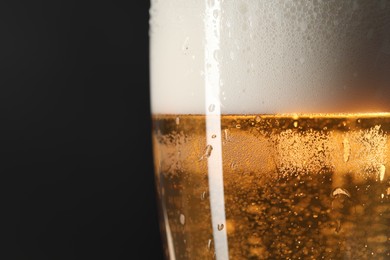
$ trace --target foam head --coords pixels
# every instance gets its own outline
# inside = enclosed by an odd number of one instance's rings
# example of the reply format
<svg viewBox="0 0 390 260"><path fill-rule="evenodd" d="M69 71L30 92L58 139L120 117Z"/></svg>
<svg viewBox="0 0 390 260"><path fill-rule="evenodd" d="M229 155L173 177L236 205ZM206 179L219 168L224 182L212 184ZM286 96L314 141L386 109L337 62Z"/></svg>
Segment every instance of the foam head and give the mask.
<svg viewBox="0 0 390 260"><path fill-rule="evenodd" d="M208 88L214 88L222 112L239 114L252 113L317 113L340 112L390 112L390 80L388 75L390 60L390 1L354 0L356 1L286 0L265 1L251 0L243 1L155 0L151 6L150 34L151 88L152 113L205 113ZM211 72L216 78L211 85L209 80Z"/></svg>

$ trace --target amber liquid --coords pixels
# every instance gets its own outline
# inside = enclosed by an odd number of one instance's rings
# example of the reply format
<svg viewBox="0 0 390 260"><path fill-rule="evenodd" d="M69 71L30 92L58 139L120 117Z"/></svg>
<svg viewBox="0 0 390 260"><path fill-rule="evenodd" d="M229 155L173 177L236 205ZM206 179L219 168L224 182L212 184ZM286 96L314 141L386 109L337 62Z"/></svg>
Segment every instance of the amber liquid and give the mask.
<svg viewBox="0 0 390 260"><path fill-rule="evenodd" d="M389 176L390 128L390 114L308 114L304 115L224 115L220 116L221 130L212 134L212 138L220 139L222 150L224 201L226 220L217 229L227 233L227 239L229 259L390 259L390 180ZM167 259L216 259L211 213L208 162L215 154L207 142L206 117L201 115L153 115L153 134L156 182L161 210L161 229L165 244Z"/></svg>

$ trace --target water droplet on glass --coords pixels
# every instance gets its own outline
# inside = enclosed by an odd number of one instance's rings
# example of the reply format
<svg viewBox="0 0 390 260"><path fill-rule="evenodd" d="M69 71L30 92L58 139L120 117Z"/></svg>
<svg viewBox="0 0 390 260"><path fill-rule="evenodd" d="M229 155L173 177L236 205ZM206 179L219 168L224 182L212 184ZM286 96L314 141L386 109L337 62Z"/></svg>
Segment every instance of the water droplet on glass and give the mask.
<svg viewBox="0 0 390 260"><path fill-rule="evenodd" d="M338 233L341 229L341 221L342 220L338 219L336 221L336 227L335 231Z"/></svg>
<svg viewBox="0 0 390 260"><path fill-rule="evenodd" d="M208 108L209 112L213 112L215 109L215 104L210 104Z"/></svg>
<svg viewBox="0 0 390 260"><path fill-rule="evenodd" d="M332 193L332 197L335 197L339 195L344 195L348 197L349 199L351 196L350 194L346 189L342 188L335 188Z"/></svg>
<svg viewBox="0 0 390 260"><path fill-rule="evenodd" d="M346 138L344 138L343 143L344 152L343 156L344 162L348 162L350 156L350 152L351 150L349 140Z"/></svg>
<svg viewBox="0 0 390 260"><path fill-rule="evenodd" d="M381 194L381 198L383 199L384 198L384 194Z"/></svg>
<svg viewBox="0 0 390 260"><path fill-rule="evenodd" d="M179 125L180 123L180 118L178 117L176 117L175 121L176 125Z"/></svg>
<svg viewBox="0 0 390 260"><path fill-rule="evenodd" d="M179 219L181 224L184 225L185 223L185 218L184 214L180 214L180 218Z"/></svg>
<svg viewBox="0 0 390 260"><path fill-rule="evenodd" d="M229 131L230 130L226 129L224 131L224 137L225 141L230 141L228 140L229 138Z"/></svg>
<svg viewBox="0 0 390 260"><path fill-rule="evenodd" d="M209 158L213 149L214 148L210 145L207 145L204 151L204 153L201 157L200 160L202 160L206 158Z"/></svg>
<svg viewBox="0 0 390 260"><path fill-rule="evenodd" d="M379 167L379 173L380 181L383 181L385 176L385 170L386 170L384 165L382 163Z"/></svg>
<svg viewBox="0 0 390 260"><path fill-rule="evenodd" d="M295 120L293 124L295 128L298 127L298 122L296 121Z"/></svg>
<svg viewBox="0 0 390 260"><path fill-rule="evenodd" d="M211 249L212 239L209 239L208 242L207 249L210 250Z"/></svg>
<svg viewBox="0 0 390 260"><path fill-rule="evenodd" d="M224 229L224 224L218 224L217 227L218 231L220 231Z"/></svg>
<svg viewBox="0 0 390 260"><path fill-rule="evenodd" d="M203 192L202 192L201 196L201 200L204 200L206 196L206 191L205 191Z"/></svg>

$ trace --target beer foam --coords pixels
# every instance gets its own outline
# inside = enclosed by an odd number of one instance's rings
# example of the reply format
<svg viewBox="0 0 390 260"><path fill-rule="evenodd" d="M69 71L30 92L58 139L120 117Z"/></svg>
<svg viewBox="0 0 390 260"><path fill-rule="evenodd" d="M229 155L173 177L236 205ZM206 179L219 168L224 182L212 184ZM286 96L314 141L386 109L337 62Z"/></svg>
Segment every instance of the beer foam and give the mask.
<svg viewBox="0 0 390 260"><path fill-rule="evenodd" d="M221 113L227 114L234 113L238 114L255 113L267 114L282 113L376 112L390 112L390 80L388 75L390 70L390 1L353 0L349 1L291 0L260 1L256 0L223 1L219 0L168 0L162 1L152 0L150 12L150 58L151 108L153 113L200 114L206 113L208 107L220 106ZM211 100L217 100L216 104L206 104L205 94L218 93ZM210 73L216 79L210 82Z"/></svg>

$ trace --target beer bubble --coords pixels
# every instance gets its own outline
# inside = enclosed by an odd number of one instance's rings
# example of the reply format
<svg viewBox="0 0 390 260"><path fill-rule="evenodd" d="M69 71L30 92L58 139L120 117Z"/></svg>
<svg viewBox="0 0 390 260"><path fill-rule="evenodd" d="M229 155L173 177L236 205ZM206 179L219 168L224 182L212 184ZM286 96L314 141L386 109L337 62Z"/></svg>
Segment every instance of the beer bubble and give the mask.
<svg viewBox="0 0 390 260"><path fill-rule="evenodd" d="M184 214L180 214L180 215L179 219L181 224L184 225L185 223L185 215Z"/></svg>

